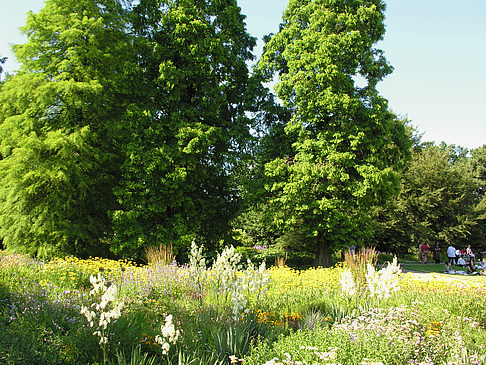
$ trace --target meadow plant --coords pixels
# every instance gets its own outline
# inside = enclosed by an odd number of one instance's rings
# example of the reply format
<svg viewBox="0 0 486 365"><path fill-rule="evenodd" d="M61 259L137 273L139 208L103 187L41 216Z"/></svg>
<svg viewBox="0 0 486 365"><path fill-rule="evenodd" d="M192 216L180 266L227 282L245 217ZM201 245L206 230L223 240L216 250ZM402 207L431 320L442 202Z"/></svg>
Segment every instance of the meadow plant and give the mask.
<svg viewBox="0 0 486 365"><path fill-rule="evenodd" d="M97 349L100 345L106 362L106 348L110 354L115 346L128 350L137 349L139 356L150 360L194 365L228 363L228 356L237 357L238 363L244 357L246 365L279 364L409 364L485 364L486 325L485 284L481 277L452 277L439 274L427 275L402 274L396 261L380 270L367 266L359 285L353 269L342 265L324 269L294 270L287 267L266 269L264 263L258 267L250 263L243 270L238 256L228 247L208 270L200 248L193 244L189 266L166 265L130 266L127 262L99 259L82 260L71 258L48 263L34 262L21 256L1 257L0 280L0 308L3 312L0 331L6 334L0 344L0 362L8 355L12 363L75 363L94 363L101 354ZM121 296L130 308L121 318L122 304L116 300ZM159 355L172 353L176 345L179 357L161 359ZM153 333L150 343L141 341L144 330ZM163 313L173 313L180 321L175 324L172 317ZM200 302L192 295L197 285ZM90 281L94 290L83 290Z"/></svg>
<svg viewBox="0 0 486 365"><path fill-rule="evenodd" d="M344 256L345 262L345 266L349 268L352 272L358 288L363 291L366 285L366 280L367 266L369 265L376 266L378 254L374 248L368 248L363 247L359 252L355 253L349 249Z"/></svg>
<svg viewBox="0 0 486 365"><path fill-rule="evenodd" d="M284 267L286 265L287 259L287 254L283 257L279 256L275 257L275 266L280 267Z"/></svg>
<svg viewBox="0 0 486 365"><path fill-rule="evenodd" d="M91 296L101 296L100 303L93 303L90 310L87 306L82 306L80 313L86 317L90 327L95 329L92 335L99 336L99 346L100 344L103 354L103 360L105 364L107 360L106 355L106 346L108 342L107 331L108 325L113 321L117 319L121 316L121 310L123 307L123 302L115 302L117 294L117 286L106 282L100 272L97 276L91 275L90 281L94 288L90 292Z"/></svg>
<svg viewBox="0 0 486 365"><path fill-rule="evenodd" d="M165 323L161 327L161 332L162 336L158 335L155 338L155 342L161 346L162 352L164 355L168 354L170 348L170 344L175 344L179 338L180 332L179 330L176 330L174 325L172 322L172 315L168 315L165 319Z"/></svg>
<svg viewBox="0 0 486 365"><path fill-rule="evenodd" d="M270 282L270 278L268 273L266 269L266 265L264 261L263 261L258 268L248 259L246 269L243 276L247 284L247 289L248 295L253 294L256 298L257 302L266 293L268 286Z"/></svg>
<svg viewBox="0 0 486 365"><path fill-rule="evenodd" d="M167 265L171 264L174 260L173 248L171 243L163 245L161 243L157 248L156 246L148 247L145 251L145 255L148 265Z"/></svg>
<svg viewBox="0 0 486 365"><path fill-rule="evenodd" d="M345 268L340 278L340 282L341 290L342 294L351 297L355 295L357 291L357 286L354 280L352 272L349 268Z"/></svg>
<svg viewBox="0 0 486 365"><path fill-rule="evenodd" d="M214 288L221 293L228 293L234 286L237 279L239 269L240 269L241 254L236 252L233 246L225 247L221 253L217 255L217 257L211 268L211 272L210 279Z"/></svg>
<svg viewBox="0 0 486 365"><path fill-rule="evenodd" d="M401 272L400 266L398 265L396 256L394 258L392 264L388 264L385 268L383 268L377 272L373 266L369 264L367 266L367 272L365 276L370 296L375 297L379 300L389 298L392 292L395 292L399 290L399 275Z"/></svg>
<svg viewBox="0 0 486 365"><path fill-rule="evenodd" d="M483 330L470 319L445 318L439 322L427 322L427 314L423 303L413 303L412 306L381 308L375 308L357 315L344 318L330 328L318 328L311 331L303 329L281 338L273 344L263 344L244 360L247 365L264 364L353 364L407 364L411 365L426 364L452 364L456 365L477 364L485 364L484 348L479 337L477 343L462 341L463 334L472 332L480 334Z"/></svg>
<svg viewBox="0 0 486 365"><path fill-rule="evenodd" d="M126 302L142 304L151 301L155 301L163 303L173 303L182 297L186 297L187 290L187 286L191 284L187 279L188 269L179 267L174 263L170 265L151 265L134 269L128 269L122 273L121 279L117 280L119 287L120 294L126 299Z"/></svg>
<svg viewBox="0 0 486 365"><path fill-rule="evenodd" d="M208 274L207 270L206 261L202 253L203 251L203 244L199 248L196 244L194 239L191 244L191 249L189 257L189 266L188 270L190 279L195 285L197 289L197 295L202 303L203 285L205 282Z"/></svg>
<svg viewBox="0 0 486 365"><path fill-rule="evenodd" d="M401 270L396 257L394 257L393 262L380 270L376 271L375 267L368 263L367 266L367 271L365 276L367 292L369 296L378 300L390 298L390 294L399 290L399 283ZM363 291L359 291L351 269L345 268L340 277L341 292L347 296L351 297L357 294L363 293Z"/></svg>
<svg viewBox="0 0 486 365"><path fill-rule="evenodd" d="M266 271L265 262L262 262L260 266L257 269L252 262L248 259L246 270L240 275L238 275L231 289L231 295L233 303L233 317L236 321L244 313L248 313L249 309L249 302L250 298L254 298L255 302L258 303L262 295L264 295L267 289L269 282L269 276Z"/></svg>

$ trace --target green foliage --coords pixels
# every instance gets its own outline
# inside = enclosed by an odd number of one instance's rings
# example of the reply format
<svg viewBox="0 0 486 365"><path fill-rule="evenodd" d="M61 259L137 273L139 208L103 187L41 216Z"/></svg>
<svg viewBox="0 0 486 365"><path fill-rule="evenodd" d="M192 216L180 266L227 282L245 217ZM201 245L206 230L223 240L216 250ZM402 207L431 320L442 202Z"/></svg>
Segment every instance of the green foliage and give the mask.
<svg viewBox="0 0 486 365"><path fill-rule="evenodd" d="M103 1L103 6L94 0L68 1L50 0L38 14L29 13L24 30L29 42L14 47L15 54L22 66L19 72L4 83L0 96L0 234L6 246L44 256L51 256L63 253L84 253L110 231L107 209L112 209L113 199L111 188L116 180L116 167L119 163L114 144L117 126L121 113L122 93L129 91L120 79L129 54L128 35L124 31L125 20L122 7L117 0Z"/></svg>
<svg viewBox="0 0 486 365"><path fill-rule="evenodd" d="M243 150L245 142L249 137L249 120L245 113L251 103L249 85L253 83L250 79L246 62L252 57L250 51L256 41L246 33L241 13L235 1L185 1L169 1L158 3L142 1L133 8L133 27L137 40L135 46L140 59L136 66L135 83L138 87L136 96L127 110L123 130L129 141L121 146L120 152L124 157L120 179L115 191L119 205L112 215L115 233L114 252L131 256L138 255L144 246L172 242L176 251L188 247L193 238L214 248L222 234L228 230L228 222L234 214L237 200L236 187L231 179L232 172L241 161L239 149Z"/></svg>
<svg viewBox="0 0 486 365"><path fill-rule="evenodd" d="M119 287L125 304L120 318L110 323L106 352L108 363L119 364L140 363L175 364L228 364L230 356L245 357L245 363L262 364L287 352L295 361L304 359L311 363L327 363L323 360L333 352L336 356L334 363L359 364L366 358L393 364L406 363L413 359L417 363L429 356L439 363L446 357L465 356L473 363L474 354L481 354L485 339L486 310L478 277L463 277L444 282L436 275L421 283L423 276L403 275L400 283L406 287L381 301L371 302L363 297L344 297L338 284L343 267L297 271L286 268L273 268L265 272L272 278L270 288L258 299L250 303L251 311L235 319L230 303L219 300L220 288L208 281L202 284L203 305L188 281L189 267L162 266L155 269L154 265L128 269L120 276L104 271L106 278ZM6 336L0 336L0 358L2 363L13 364L23 363L64 364L77 362L85 364L101 363L102 357L97 337L80 312L80 308L93 302L88 298L89 284L78 290L68 289L68 282L59 282L60 286L49 284L55 276L70 268L68 261L61 261L58 270L41 270L43 264L17 255L11 258L2 253L0 264L0 329ZM168 313L173 314L175 328L181 331L179 338L170 348L168 357L155 340ZM91 270L92 260L79 260L79 266ZM247 271L237 271L236 276L246 276ZM318 351L324 358L315 357ZM301 346L318 348L310 350Z"/></svg>
<svg viewBox="0 0 486 365"><path fill-rule="evenodd" d="M246 364L278 363L283 360L292 363L297 362L321 364L333 363L350 364L398 364L427 361L435 363L441 363L454 359L459 363L467 363L482 362L478 346L462 340L452 337L456 331L466 330L468 324L461 323L462 318L450 317L444 313L438 318L439 313L435 312L432 321L423 305L415 304L409 307L403 306L398 308L376 309L365 311L357 317L343 319L340 324L330 329L326 326L298 331L280 339L271 345L263 345L255 349L245 360ZM477 341L484 337L480 330L473 330Z"/></svg>
<svg viewBox="0 0 486 365"><path fill-rule="evenodd" d="M255 111L256 96L265 97L259 79L250 77L247 64L255 41L245 30L244 18L235 0L202 2L194 0L189 1L49 0L38 14L30 13L23 31L27 36L27 43L13 47L22 69L2 85L0 97L0 236L6 246L41 256L51 256L74 253L87 256L104 242L109 242L115 254L141 258L145 247L172 243L176 252L183 252L195 236L215 248L220 238L228 231L228 222L238 207L237 184L232 175L244 165L251 121L246 111Z"/></svg>
<svg viewBox="0 0 486 365"><path fill-rule="evenodd" d="M125 356L125 351L118 350L116 354L116 360L109 360L107 363L110 365L153 365L157 364L156 360L157 360L155 356L150 356L146 353L143 353L139 344L131 350L129 357Z"/></svg>
<svg viewBox="0 0 486 365"><path fill-rule="evenodd" d="M478 191L479 201L475 207L473 214L473 219L477 222L470 230L470 234L468 242L474 248L479 251L486 251L486 239L485 241L486 233L486 145L470 151L471 156L468 160L472 173L478 184Z"/></svg>
<svg viewBox="0 0 486 365"><path fill-rule="evenodd" d="M380 250L400 253L411 252L411 248L422 241L427 241L432 248L437 241L445 251L450 241L457 245L467 245L470 232L480 223L478 185L467 165L467 160L463 153L455 153L453 146L424 146L414 151L412 160L407 170L403 172L401 182L401 190L399 196L384 209L379 208L375 212L375 233L373 239Z"/></svg>
<svg viewBox="0 0 486 365"><path fill-rule="evenodd" d="M384 4L380 1L361 2L292 0L285 11L280 31L267 42L264 54L259 64L260 72L270 80L276 72L280 81L276 87L277 95L291 114L291 118L284 128L278 122L275 127L288 138L292 149L283 148L282 153L265 165L269 201L277 223L288 231L300 226L317 250L316 264L330 266L331 248L361 242L369 233L368 211L372 206L383 202L396 193L398 182L397 171L401 166L410 144L403 125L388 109L386 100L380 97L374 86L392 71L381 52L372 46L384 36ZM357 86L354 78L360 78L366 83L364 87Z"/></svg>

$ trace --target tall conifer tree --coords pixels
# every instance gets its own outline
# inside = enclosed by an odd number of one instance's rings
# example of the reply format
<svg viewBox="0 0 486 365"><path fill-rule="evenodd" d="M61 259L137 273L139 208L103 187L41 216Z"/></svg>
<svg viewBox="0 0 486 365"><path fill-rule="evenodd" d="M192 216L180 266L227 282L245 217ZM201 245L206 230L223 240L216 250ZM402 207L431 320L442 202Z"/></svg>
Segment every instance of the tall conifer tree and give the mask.
<svg viewBox="0 0 486 365"><path fill-rule="evenodd" d="M127 36L125 12L118 0L49 0L38 14L29 13L24 30L28 40L26 44L14 46L14 52L22 68L1 87L0 100L0 235L6 245L42 255L51 255L57 253L82 253L111 231L107 211L113 208L114 199L111 190L117 179L117 166L120 162L116 154L117 122L123 114L124 92L128 90L122 79L129 55L129 40Z"/></svg>
<svg viewBox="0 0 486 365"><path fill-rule="evenodd" d="M270 206L277 212L275 216L279 224L289 230L299 229L307 233L308 239L314 242L316 249L316 264L328 267L331 263L331 252L334 247L358 244L369 234L369 209L396 193L398 185L397 169L403 156L407 154L410 144L403 126L388 109L386 100L377 93L376 84L393 70L375 45L384 35L384 2L379 0L290 0L279 31L267 42L259 69L270 79L277 73L279 80L276 89L277 95L293 115L283 131L292 142L292 151L274 159L266 164L267 189L270 194Z"/></svg>

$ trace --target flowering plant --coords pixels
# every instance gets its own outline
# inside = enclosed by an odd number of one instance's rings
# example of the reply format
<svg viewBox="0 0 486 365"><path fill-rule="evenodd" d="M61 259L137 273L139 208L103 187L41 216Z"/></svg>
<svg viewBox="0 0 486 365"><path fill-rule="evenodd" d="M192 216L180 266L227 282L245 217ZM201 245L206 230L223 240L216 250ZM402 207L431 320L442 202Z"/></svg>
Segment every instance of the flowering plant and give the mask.
<svg viewBox="0 0 486 365"><path fill-rule="evenodd" d="M161 326L161 332L162 336L158 335L155 337L155 341L161 346L162 352L165 356L170 349L170 344L175 344L179 336L180 332L179 330L175 330L175 326L172 322L172 315L166 316L164 325Z"/></svg>
<svg viewBox="0 0 486 365"><path fill-rule="evenodd" d="M90 307L82 306L80 313L84 315L88 321L90 327L96 330L92 333L100 338L99 343L103 352L104 363L106 363L106 344L108 343L107 330L109 324L114 320L118 319L121 315L121 310L123 307L123 302L115 302L118 290L116 285L108 283L99 272L97 276L91 275L90 277L90 281L94 288L90 292L90 296L101 296L99 303L93 303Z"/></svg>
<svg viewBox="0 0 486 365"><path fill-rule="evenodd" d="M384 269L383 267L380 271L376 271L372 265L368 264L367 269L366 278L370 295L370 296L374 297L376 296L378 300L385 298L389 298L392 292L395 292L399 290L399 275L401 272L400 265L396 263L398 258L394 257L392 264L388 264Z"/></svg>
<svg viewBox="0 0 486 365"><path fill-rule="evenodd" d="M368 292L370 297L375 297L379 300L389 298L392 293L399 290L399 274L401 273L401 269L396 257L394 257L393 262L377 272L372 264L367 263L367 271L365 275ZM340 278L341 292L348 296L353 296L358 292L356 283L355 283L352 272L349 268L345 268Z"/></svg>

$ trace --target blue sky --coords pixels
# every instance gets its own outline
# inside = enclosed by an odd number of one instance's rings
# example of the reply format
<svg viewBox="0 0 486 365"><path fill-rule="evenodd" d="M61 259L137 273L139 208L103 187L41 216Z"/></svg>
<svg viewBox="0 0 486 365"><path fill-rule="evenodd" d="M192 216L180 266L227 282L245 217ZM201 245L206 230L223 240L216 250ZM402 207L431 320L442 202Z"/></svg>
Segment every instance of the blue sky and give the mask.
<svg viewBox="0 0 486 365"><path fill-rule="evenodd" d="M409 118L423 136L423 141L444 142L470 148L476 148L486 144L486 54L486 0L387 0L385 40L378 45L395 69L379 86L380 93L389 100L390 106L395 113ZM37 12L43 5L43 0L8 0L3 2L0 14L0 55L9 57L5 69L10 72L17 68L9 49L9 44L26 41L17 29L25 23L26 13L29 9ZM237 0L245 16L249 33L260 39L266 34L277 31L287 0ZM260 54L262 44L260 40L256 53Z"/></svg>

